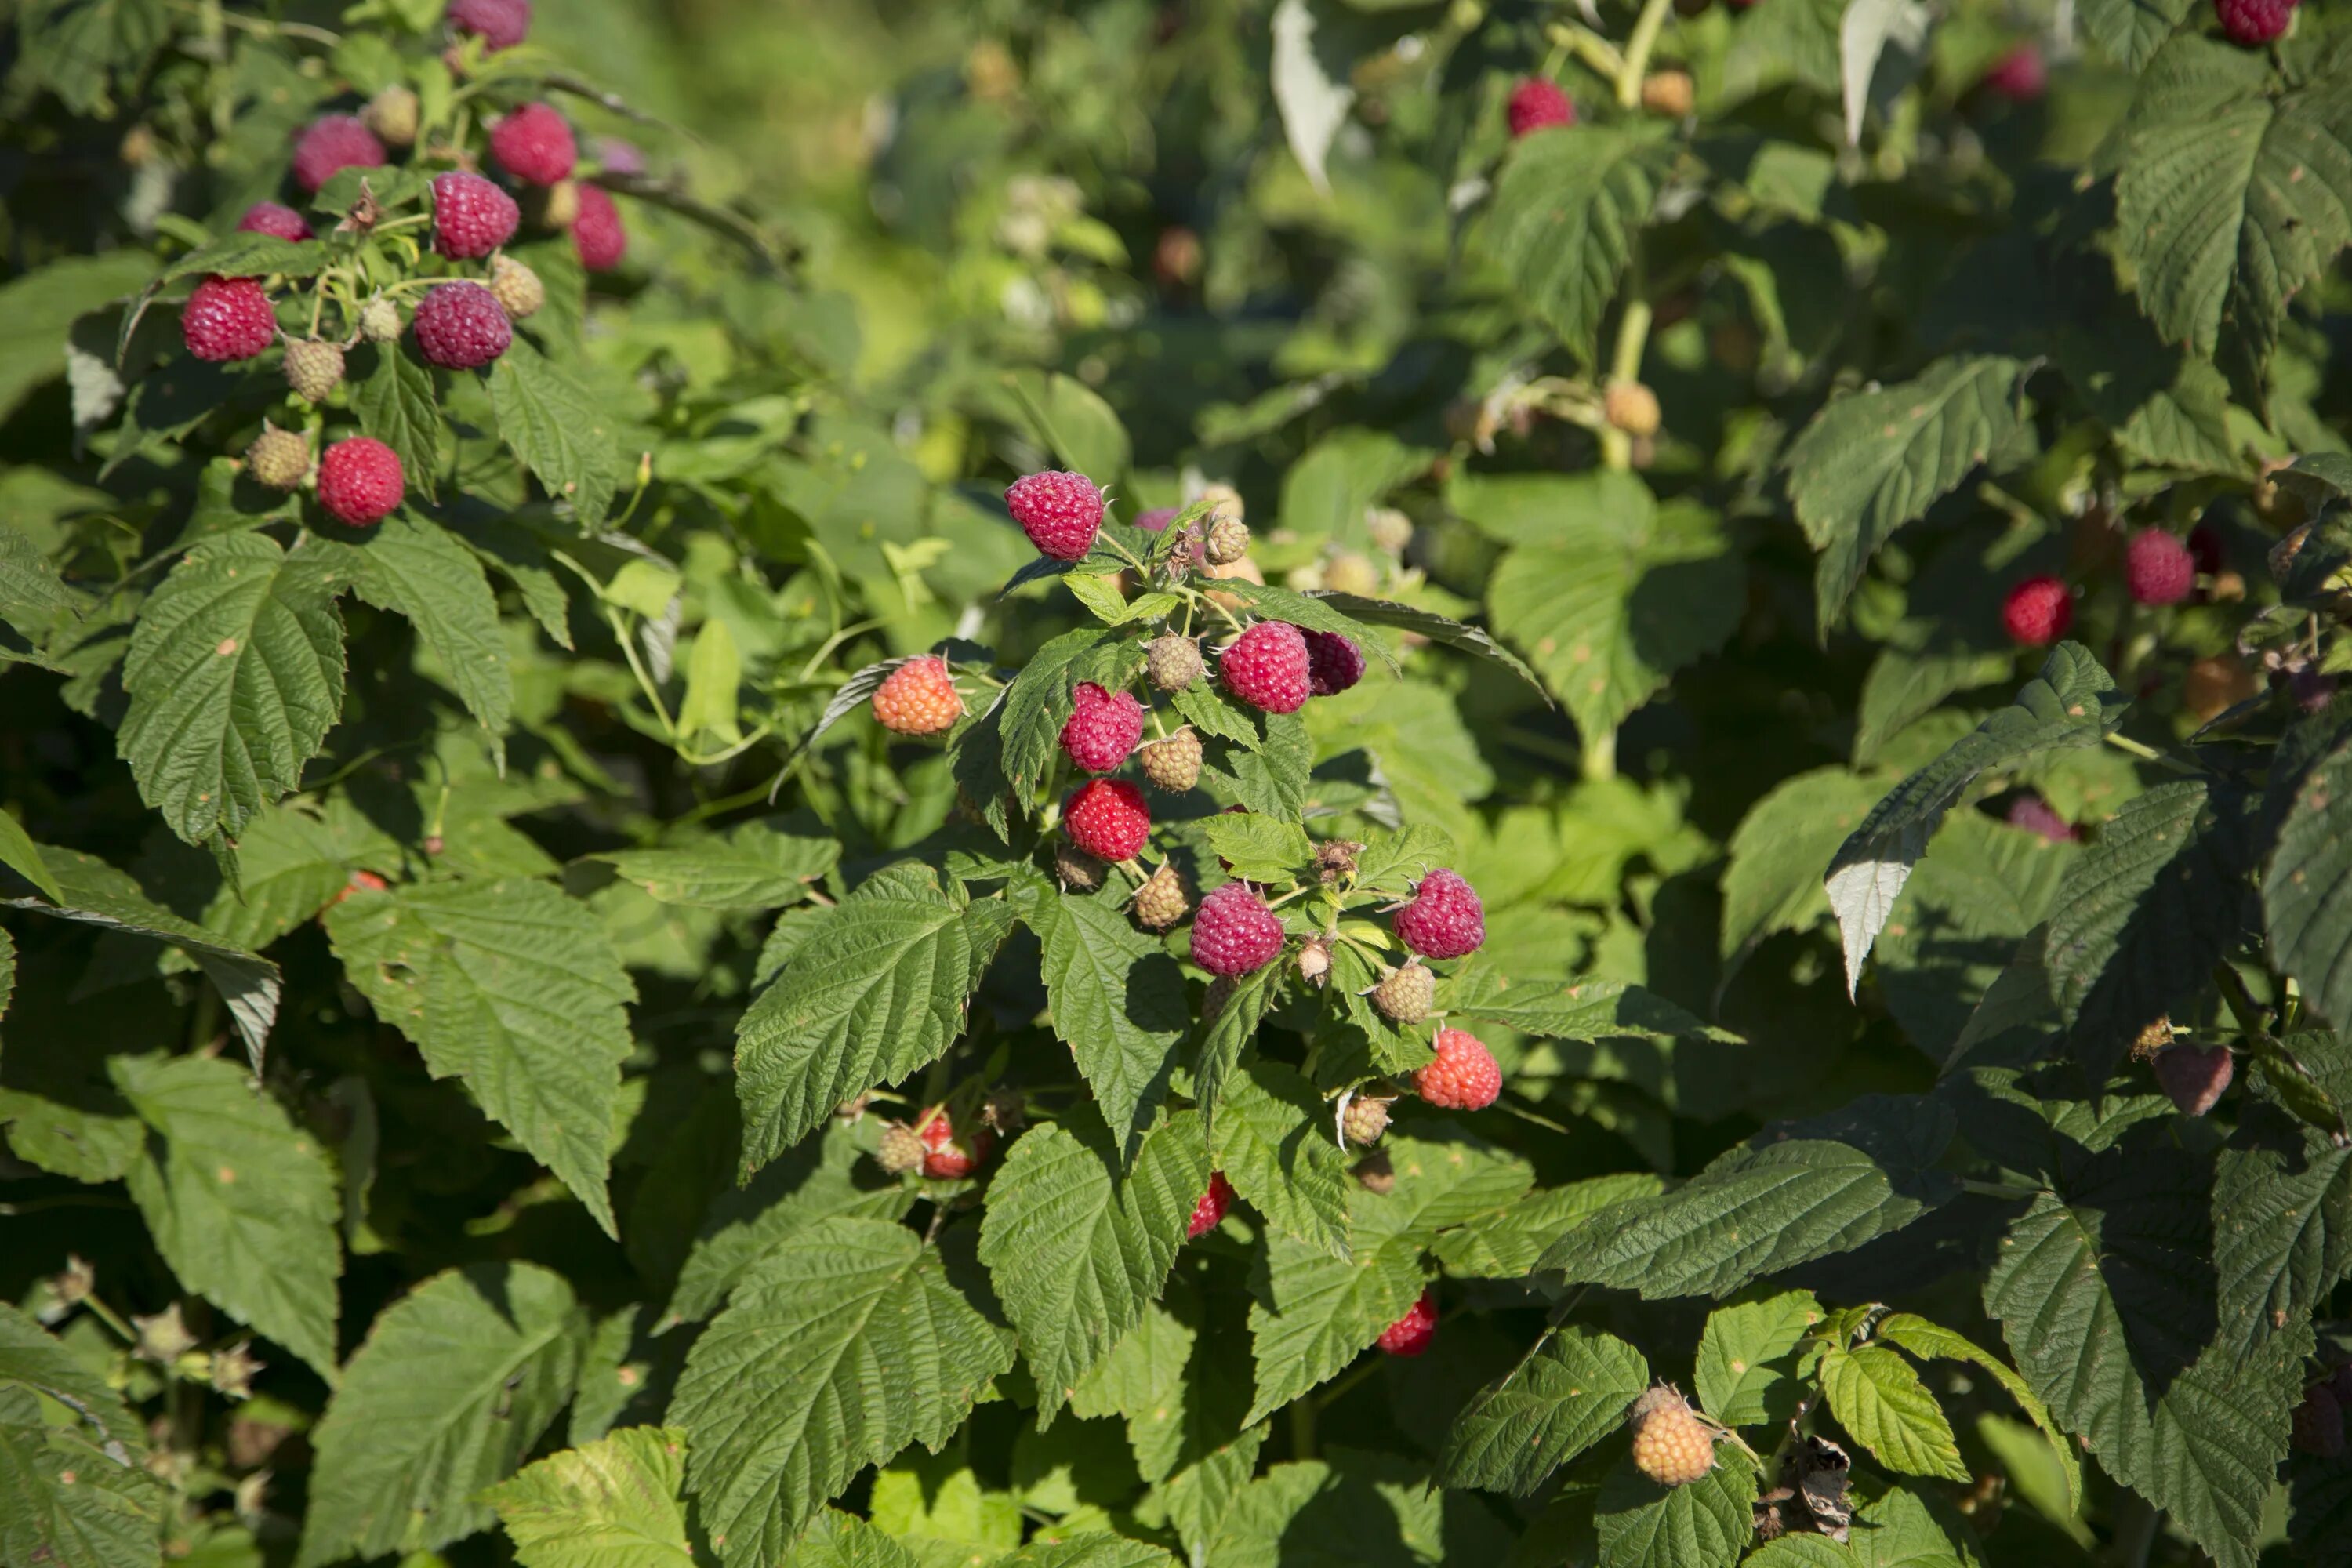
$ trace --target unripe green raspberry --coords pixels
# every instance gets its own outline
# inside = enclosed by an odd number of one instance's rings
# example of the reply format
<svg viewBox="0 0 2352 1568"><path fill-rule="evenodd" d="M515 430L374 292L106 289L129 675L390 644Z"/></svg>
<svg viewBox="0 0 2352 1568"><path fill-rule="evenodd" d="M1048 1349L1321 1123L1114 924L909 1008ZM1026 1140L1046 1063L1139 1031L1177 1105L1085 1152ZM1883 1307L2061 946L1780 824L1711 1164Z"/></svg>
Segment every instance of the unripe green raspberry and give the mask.
<svg viewBox="0 0 2352 1568"><path fill-rule="evenodd" d="M289 385L294 393L307 402L317 404L325 400L343 379L345 367L344 352L339 344L318 339L289 341L285 352L284 371Z"/></svg>
<svg viewBox="0 0 2352 1568"><path fill-rule="evenodd" d="M1227 565L1238 561L1246 553L1251 541L1249 531L1237 518L1219 513L1210 524L1205 534L1204 556L1209 564L1215 566Z"/></svg>
<svg viewBox="0 0 2352 1568"><path fill-rule="evenodd" d="M265 422L264 430L246 452L247 471L258 482L276 490L291 490L299 486L310 471L311 460L308 440L299 432L278 428Z"/></svg>
<svg viewBox="0 0 2352 1568"><path fill-rule="evenodd" d="M530 316L542 307L546 298L543 283L528 265L502 254L494 260L488 288L511 320L519 320Z"/></svg>
<svg viewBox="0 0 2352 1568"><path fill-rule="evenodd" d="M1410 543L1413 531L1412 520L1402 510L1391 508L1374 508L1367 511L1366 518L1367 532L1375 547L1391 556L1401 555Z"/></svg>
<svg viewBox="0 0 2352 1568"><path fill-rule="evenodd" d="M1196 640L1170 632L1147 644L1147 671L1153 685L1160 691L1172 693L1187 689L1203 674L1205 666Z"/></svg>
<svg viewBox="0 0 2352 1568"><path fill-rule="evenodd" d="M881 1134L876 1159L883 1170L893 1174L903 1174L920 1169L928 1152L919 1135L908 1124L894 1121L886 1126Z"/></svg>
<svg viewBox="0 0 2352 1568"><path fill-rule="evenodd" d="M367 301L360 312L359 323L362 335L371 342L384 343L398 340L403 331L403 322L397 307L389 300L379 296Z"/></svg>
<svg viewBox="0 0 2352 1568"><path fill-rule="evenodd" d="M1188 726L1170 736L1144 744L1139 751L1141 768L1148 782L1160 790L1178 795L1192 789L1198 780L1202 762L1202 746L1198 737Z"/></svg>
<svg viewBox="0 0 2352 1568"><path fill-rule="evenodd" d="M1325 565L1322 586L1332 591L1367 597L1377 595L1381 588L1379 571L1368 558L1351 550L1336 555Z"/></svg>
<svg viewBox="0 0 2352 1568"><path fill-rule="evenodd" d="M362 111L361 119L382 142L393 146L408 146L415 142L419 126L419 102L416 93L404 86L394 85L379 91Z"/></svg>
<svg viewBox="0 0 2352 1568"><path fill-rule="evenodd" d="M1434 978L1433 972L1416 961L1410 961L1404 965L1391 971L1370 993L1376 1007L1386 1018L1402 1026L1415 1026L1427 1018L1433 1002Z"/></svg>
<svg viewBox="0 0 2352 1568"><path fill-rule="evenodd" d="M1341 1118L1344 1137L1349 1146L1368 1146L1378 1142L1390 1123L1393 1096L1360 1091L1349 1101Z"/></svg>
<svg viewBox="0 0 2352 1568"><path fill-rule="evenodd" d="M1163 862L1141 886L1134 895L1132 907L1138 921L1148 930L1158 931L1168 930L1184 918L1190 908L1182 883L1172 865Z"/></svg>

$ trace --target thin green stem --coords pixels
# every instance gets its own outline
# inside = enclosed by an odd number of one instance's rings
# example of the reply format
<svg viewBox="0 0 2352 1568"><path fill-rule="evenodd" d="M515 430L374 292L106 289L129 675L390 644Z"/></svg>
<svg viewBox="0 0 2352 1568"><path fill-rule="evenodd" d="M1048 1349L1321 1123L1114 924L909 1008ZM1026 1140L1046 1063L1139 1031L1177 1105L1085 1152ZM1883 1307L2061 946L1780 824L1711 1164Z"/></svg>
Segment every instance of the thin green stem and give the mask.
<svg viewBox="0 0 2352 1568"><path fill-rule="evenodd" d="M676 725L635 649L635 640L619 610L608 605L605 609L606 618L642 690L653 706L666 734L675 743L677 733Z"/></svg>
<svg viewBox="0 0 2352 1568"><path fill-rule="evenodd" d="M1647 65L1673 0L1646 0L1624 52L1615 86L1619 106L1632 110L1641 103L1641 89Z"/></svg>
<svg viewBox="0 0 2352 1568"><path fill-rule="evenodd" d="M80 1304L102 1323L127 1343L135 1343L139 1337L134 1330L94 1292L84 1298ZM18 1205L11 1209L12 1213L22 1211L24 1205Z"/></svg>
<svg viewBox="0 0 2352 1568"><path fill-rule="evenodd" d="M2109 732L2104 738L2107 743L2126 753L2179 773L2198 777L2203 776L2202 770L2119 732Z"/></svg>

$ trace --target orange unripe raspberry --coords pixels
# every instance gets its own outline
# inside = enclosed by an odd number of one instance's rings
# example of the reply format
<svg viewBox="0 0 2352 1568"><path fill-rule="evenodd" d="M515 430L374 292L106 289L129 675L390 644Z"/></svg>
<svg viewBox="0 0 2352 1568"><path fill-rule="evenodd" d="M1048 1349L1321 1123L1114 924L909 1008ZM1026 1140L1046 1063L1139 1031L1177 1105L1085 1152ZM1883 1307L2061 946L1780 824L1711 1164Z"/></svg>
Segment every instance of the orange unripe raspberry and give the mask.
<svg viewBox="0 0 2352 1568"><path fill-rule="evenodd" d="M1655 435L1661 426L1662 416L1659 402L1654 392L1643 384L1633 381L1621 381L1611 384L1604 394L1604 413L1609 424L1628 435L1639 437Z"/></svg>
<svg viewBox="0 0 2352 1568"><path fill-rule="evenodd" d="M964 710L945 658L936 656L922 656L909 660L892 672L873 694L871 704L876 721L895 733L913 736L932 735L951 727Z"/></svg>
<svg viewBox="0 0 2352 1568"><path fill-rule="evenodd" d="M1632 1451L1635 1467L1646 1477L1663 1486L1676 1487L1696 1481L1715 1467L1715 1436L1689 1407L1681 1395L1667 1386L1649 1389L1635 1404L1631 1415L1633 1430Z"/></svg>

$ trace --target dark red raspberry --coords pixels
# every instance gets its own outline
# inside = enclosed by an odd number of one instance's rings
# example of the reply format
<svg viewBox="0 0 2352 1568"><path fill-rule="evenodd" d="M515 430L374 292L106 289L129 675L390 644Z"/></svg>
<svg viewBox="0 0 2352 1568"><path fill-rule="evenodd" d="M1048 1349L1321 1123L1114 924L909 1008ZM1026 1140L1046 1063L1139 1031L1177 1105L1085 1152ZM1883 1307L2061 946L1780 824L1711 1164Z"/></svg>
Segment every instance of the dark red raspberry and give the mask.
<svg viewBox="0 0 2352 1568"><path fill-rule="evenodd" d="M1450 869L1431 871L1417 886L1413 897L1395 911L1392 924L1398 937L1408 948L1431 959L1461 958L1475 951L1484 942L1483 903L1466 880Z"/></svg>
<svg viewBox="0 0 2352 1568"><path fill-rule="evenodd" d="M1191 939L1192 958L1200 967L1217 976L1236 976L1253 973L1278 957L1285 942L1282 924L1254 888L1242 880L1224 883L1203 897L1195 914Z"/></svg>
<svg viewBox="0 0 2352 1568"><path fill-rule="evenodd" d="M2201 1118L2213 1108L2233 1079L2233 1057L2226 1047L2201 1047L2178 1042L2160 1049L2150 1064L2160 1086L2183 1114Z"/></svg>
<svg viewBox="0 0 2352 1568"><path fill-rule="evenodd" d="M617 208L611 195L601 187L582 183L577 191L578 211L571 226L575 250L584 268L592 272L608 271L617 268L626 252L627 237Z"/></svg>
<svg viewBox="0 0 2352 1568"><path fill-rule="evenodd" d="M510 346L513 331L503 308L487 287L470 280L457 280L436 285L428 290L415 310L413 326L420 353L431 364L456 370L474 369L496 360Z"/></svg>
<svg viewBox="0 0 2352 1568"><path fill-rule="evenodd" d="M1310 693L1311 662L1307 643L1298 629L1283 622L1265 621L1252 625L1224 650L1221 661L1221 676L1229 691L1244 702L1271 713L1291 713L1302 707Z"/></svg>
<svg viewBox="0 0 2352 1568"><path fill-rule="evenodd" d="M1082 559L1096 540L1105 508L1101 492L1086 476L1066 471L1052 470L1026 475L1009 487L1006 497L1009 511L1035 548L1047 556L1066 561Z"/></svg>
<svg viewBox="0 0 2352 1568"><path fill-rule="evenodd" d="M474 258L487 256L511 238L520 222L520 209L514 199L491 181L478 174L452 171L437 176L432 184L436 251L451 258Z"/></svg>
<svg viewBox="0 0 2352 1568"><path fill-rule="evenodd" d="M1573 103L1556 83L1542 78L1528 78L1517 84L1509 98L1507 112L1510 133L1514 141L1549 128L1573 126L1578 119Z"/></svg>
<svg viewBox="0 0 2352 1568"><path fill-rule="evenodd" d="M404 477L400 458L391 447L371 437L358 436L327 447L318 468L317 493L321 505L334 517L352 527L373 526L399 507L404 496Z"/></svg>
<svg viewBox="0 0 2352 1568"><path fill-rule="evenodd" d="M1309 694L1318 697L1329 696L1349 689L1361 679L1366 663L1361 650L1351 638L1342 634L1301 629L1309 657Z"/></svg>
<svg viewBox="0 0 2352 1568"><path fill-rule="evenodd" d="M1139 789L1127 781L1096 780L1087 782L1071 794L1065 805L1063 826L1067 839L1076 847L1108 862L1129 860L1146 843L1150 824L1150 809Z"/></svg>
<svg viewBox="0 0 2352 1568"><path fill-rule="evenodd" d="M2010 804L2005 819L2011 825L2036 834L2051 842L2069 842L2080 839L2079 830L2063 817L2038 795L2030 792L2021 795Z"/></svg>
<svg viewBox="0 0 2352 1568"><path fill-rule="evenodd" d="M2149 528L2134 534L2126 549L2126 580L2131 597L2139 605L2156 606L2175 605L2187 599L2193 590L2198 567L2192 551L2180 538L2162 529Z"/></svg>
<svg viewBox="0 0 2352 1568"><path fill-rule="evenodd" d="M1981 78L1983 86L1993 94L2014 102L2031 102L2041 99L2047 87L2047 67L2039 46L2030 41L2019 44L2002 56Z"/></svg>
<svg viewBox="0 0 2352 1568"><path fill-rule="evenodd" d="M1086 682L1076 688L1074 710L1061 731L1060 743L1074 764L1086 771L1099 773L1114 771L1132 753L1140 737L1144 718L1142 707L1131 693L1122 690L1113 695L1097 683Z"/></svg>
<svg viewBox="0 0 2352 1568"><path fill-rule="evenodd" d="M216 363L240 361L260 354L275 341L278 330L275 309L260 282L256 279L209 276L194 289L181 314L184 340L188 351L200 359Z"/></svg>
<svg viewBox="0 0 2352 1568"><path fill-rule="evenodd" d="M292 241L309 240L314 237L314 233L299 213L281 204L262 200L250 205L236 226L237 232L257 233Z"/></svg>
<svg viewBox="0 0 2352 1568"><path fill-rule="evenodd" d="M2053 575L2038 575L2021 582L2007 595L2001 612L2004 627L2012 639L2026 646L2049 646L2063 637L2072 624L2074 610L2072 595L2063 580Z"/></svg>
<svg viewBox="0 0 2352 1568"><path fill-rule="evenodd" d="M1207 1189L1197 1202L1188 1225L1187 1240L1197 1238L1218 1226L1225 1215L1234 1194L1234 1190L1221 1172L1213 1172Z"/></svg>
<svg viewBox="0 0 2352 1568"><path fill-rule="evenodd" d="M1465 1031L1444 1026L1438 1030L1434 1041L1435 1059L1417 1071L1414 1078L1414 1089L1423 1100L1444 1109L1473 1110L1485 1109L1497 1099L1502 1082L1499 1068L1487 1046Z"/></svg>
<svg viewBox="0 0 2352 1568"><path fill-rule="evenodd" d="M480 37L490 53L517 46L527 37L532 18L531 0L451 0L446 17L454 31Z"/></svg>
<svg viewBox="0 0 2352 1568"><path fill-rule="evenodd" d="M2224 33L2234 43L2247 47L2257 47L2275 40L2286 31L2296 5L2296 0L2215 0L2215 9Z"/></svg>
<svg viewBox="0 0 2352 1568"><path fill-rule="evenodd" d="M986 1127L975 1127L960 1136L946 1110L942 1108L931 1110L917 1126L916 1134L927 1152L921 1166L924 1176L949 1181L964 1178L986 1160L993 1146L993 1134Z"/></svg>
<svg viewBox="0 0 2352 1568"><path fill-rule="evenodd" d="M383 166L387 160L383 145L359 118L348 115L329 115L313 121L299 133L293 149L292 166L296 180L306 193L315 194L331 177L347 167L372 168Z"/></svg>
<svg viewBox="0 0 2352 1568"><path fill-rule="evenodd" d="M490 132L490 152L501 168L520 181L541 186L551 185L572 174L577 161L577 145L571 127L559 111L545 103L530 103L503 117Z"/></svg>
<svg viewBox="0 0 2352 1568"><path fill-rule="evenodd" d="M1377 1342L1380 1349L1389 1354L1402 1357L1418 1356L1425 1351L1433 1340L1439 1315L1432 1289L1425 1288L1419 1299L1404 1315L1381 1331Z"/></svg>

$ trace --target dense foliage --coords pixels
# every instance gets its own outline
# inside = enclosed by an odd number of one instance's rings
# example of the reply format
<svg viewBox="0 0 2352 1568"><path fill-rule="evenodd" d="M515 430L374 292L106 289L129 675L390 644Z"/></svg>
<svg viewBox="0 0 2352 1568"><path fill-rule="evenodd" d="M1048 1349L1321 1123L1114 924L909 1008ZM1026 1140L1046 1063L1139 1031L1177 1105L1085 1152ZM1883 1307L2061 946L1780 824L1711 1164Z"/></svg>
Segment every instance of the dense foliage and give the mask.
<svg viewBox="0 0 2352 1568"><path fill-rule="evenodd" d="M464 0L233 9L214 0L26 0L10 24L0 137L0 1568L519 1562L534 1568L1507 1563L1517 1567L2352 1561L2352 449L2341 340L2352 317L2352 11L2263 0L1752 0L1740 4L1189 0L698 10L666 55L630 6ZM749 115L781 54L814 80L864 49L893 89L783 140Z"/></svg>

